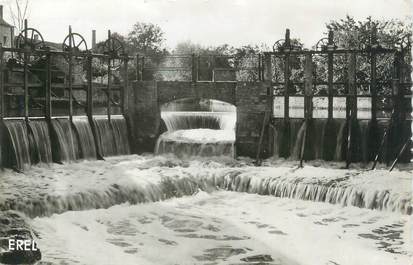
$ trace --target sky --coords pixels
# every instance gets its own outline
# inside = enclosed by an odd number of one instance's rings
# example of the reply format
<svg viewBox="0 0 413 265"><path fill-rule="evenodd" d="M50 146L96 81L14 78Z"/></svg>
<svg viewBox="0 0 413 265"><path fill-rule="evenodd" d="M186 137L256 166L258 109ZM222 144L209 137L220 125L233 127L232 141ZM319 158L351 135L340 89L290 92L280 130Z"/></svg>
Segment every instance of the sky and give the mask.
<svg viewBox="0 0 413 265"><path fill-rule="evenodd" d="M178 42L189 41L206 46L214 46L226 43L235 46L264 43L270 46L276 41L283 38L287 27L291 30L291 37L301 39L308 48L314 45L325 34L325 24L331 20L343 18L348 14L358 19L362 19L370 15L374 18L381 19L399 18L410 21L413 13L413 0L262 0L29 0L29 26L38 29L47 41L62 42L68 32L68 25L72 26L74 32L82 34L90 44L92 29L96 29L98 41L106 39L108 29L126 35L131 29L133 24L137 22L148 22L158 24L165 33L165 46L173 49ZM8 5L15 0L0 0L5 5L4 12L4 18L11 23Z"/></svg>

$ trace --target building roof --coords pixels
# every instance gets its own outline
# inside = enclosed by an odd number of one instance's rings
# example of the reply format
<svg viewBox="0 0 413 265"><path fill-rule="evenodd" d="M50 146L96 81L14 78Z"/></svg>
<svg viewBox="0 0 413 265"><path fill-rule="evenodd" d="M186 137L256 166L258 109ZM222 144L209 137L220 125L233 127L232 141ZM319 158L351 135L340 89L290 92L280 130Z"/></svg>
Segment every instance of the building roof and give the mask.
<svg viewBox="0 0 413 265"><path fill-rule="evenodd" d="M44 43L48 48L49 46L52 50L61 51L62 51L62 44L48 41L44 41Z"/></svg>
<svg viewBox="0 0 413 265"><path fill-rule="evenodd" d="M12 28L14 26L11 25L2 18L0 16L0 25Z"/></svg>

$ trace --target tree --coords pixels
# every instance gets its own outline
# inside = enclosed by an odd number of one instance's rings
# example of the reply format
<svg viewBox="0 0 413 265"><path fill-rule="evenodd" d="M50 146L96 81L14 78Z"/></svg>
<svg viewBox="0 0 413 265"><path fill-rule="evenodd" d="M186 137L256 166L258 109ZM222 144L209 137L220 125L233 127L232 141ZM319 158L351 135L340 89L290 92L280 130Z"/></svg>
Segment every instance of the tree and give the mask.
<svg viewBox="0 0 413 265"><path fill-rule="evenodd" d="M377 31L377 38L382 48L394 48L399 41L404 37L411 34L412 30L412 25L404 22L398 19L384 20L380 20L374 19L370 16L361 21L357 21L351 16L347 15L344 19L330 21L330 22L326 24L326 29L334 31L334 41L339 48L354 49L365 47L370 44L371 34L376 27Z"/></svg>
<svg viewBox="0 0 413 265"><path fill-rule="evenodd" d="M141 56L145 56L145 66L148 68L155 68L160 62L162 57L169 53L163 48L164 34L161 28L157 25L150 23L145 23L137 22L127 36L124 36L115 32L111 36L121 41L124 46L125 52L130 55L134 55L138 54ZM98 76L107 75L104 64L96 63L93 68ZM128 71L128 76L132 76L136 75L136 65L130 60ZM96 53L104 53L104 42L99 42L96 46ZM154 74L153 70L148 70L144 72L144 79L152 79Z"/></svg>
<svg viewBox="0 0 413 265"><path fill-rule="evenodd" d="M28 13L29 1L27 0L16 0L13 2L12 0L9 4L9 8L13 24L17 29L20 33L24 28L24 22L26 18L27 20Z"/></svg>
<svg viewBox="0 0 413 265"><path fill-rule="evenodd" d="M365 20L357 21L352 16L347 16L343 19L332 21L326 24L327 31L332 30L334 34L334 41L338 48L347 49L367 49L371 46L373 30L376 30L376 37L379 47L391 49L398 48L400 41L404 38L409 38L411 43L412 25L397 19L387 20L377 20L369 16ZM366 83L367 84L358 86L358 94L370 94L370 86L368 85L370 73L370 57L361 55L357 57L357 66L356 77L357 81ZM380 82L391 80L392 76L393 64L394 59L393 54L381 55L377 57L377 81ZM334 80L344 82L347 80L347 61L346 56L335 56L335 73ZM319 57L315 62L319 72L327 72L326 58ZM377 90L378 94L391 94L391 89L390 85L378 85ZM411 72L411 51L404 52L406 65L409 69L408 72ZM341 93L345 92L343 87Z"/></svg>
<svg viewBox="0 0 413 265"><path fill-rule="evenodd" d="M255 45L248 45L236 47L225 44L217 46L210 46L206 47L189 41L185 41L177 44L172 53L174 55L185 55L184 59L180 57L173 59L165 58L163 62L173 67L191 68L192 64L190 55L195 54L198 80L212 80L213 75L215 80L226 81L236 80L255 81L259 80L258 69L258 64L259 54L269 49L265 44ZM162 75L163 80L179 80L191 78L189 71L182 71L178 74L175 70L174 73L169 72Z"/></svg>
<svg viewBox="0 0 413 265"><path fill-rule="evenodd" d="M151 23L147 23L137 22L129 33L127 37L129 52L134 53L140 53L146 55L152 55L161 54L165 51L163 48L164 34L161 28L157 25Z"/></svg>

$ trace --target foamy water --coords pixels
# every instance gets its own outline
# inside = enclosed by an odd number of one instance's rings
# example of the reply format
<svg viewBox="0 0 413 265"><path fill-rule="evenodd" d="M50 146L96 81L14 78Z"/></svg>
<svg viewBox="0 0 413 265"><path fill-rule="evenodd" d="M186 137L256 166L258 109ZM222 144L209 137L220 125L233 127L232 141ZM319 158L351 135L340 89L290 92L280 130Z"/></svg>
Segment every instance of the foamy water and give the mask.
<svg viewBox="0 0 413 265"><path fill-rule="evenodd" d="M168 130L158 138L155 149L155 154L167 154L171 153L181 157L197 157L224 156L235 157L235 134L236 114L235 109L231 112L194 111L162 111L161 116Z"/></svg>
<svg viewBox="0 0 413 265"><path fill-rule="evenodd" d="M255 167L249 159L234 160L228 157L213 157L185 160L172 156L133 155L111 158L101 161L86 161L69 164L31 167L30 172L18 173L7 170L0 175L0 209L16 209L30 216L29 220L38 236L37 240L45 264L129 264L315 264L338 264L342 265L367 264L406 265L412 258L410 241L412 228L408 213L411 202L412 170L408 169L391 172L384 170L367 171L359 167L347 170L341 169L341 163L324 164L318 161L301 169L293 161L275 160L264 160L261 167Z"/></svg>
<svg viewBox="0 0 413 265"><path fill-rule="evenodd" d="M217 192L211 193L199 192L194 196L153 203L132 206L127 204L115 206L108 209L69 212L44 218L35 218L32 223L39 235L38 243L43 252L43 260L57 264L104 264L108 265L149 264L278 264L282 265L299 264L305 265L334 264L346 265L409 264L412 257L408 237L408 216L351 207L343 208L335 205L233 192Z"/></svg>

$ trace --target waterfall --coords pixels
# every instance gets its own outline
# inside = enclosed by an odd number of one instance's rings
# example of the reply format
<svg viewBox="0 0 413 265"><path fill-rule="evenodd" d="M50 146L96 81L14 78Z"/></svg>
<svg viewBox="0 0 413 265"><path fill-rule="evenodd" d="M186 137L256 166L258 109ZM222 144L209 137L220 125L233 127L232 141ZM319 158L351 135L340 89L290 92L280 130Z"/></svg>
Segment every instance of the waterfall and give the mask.
<svg viewBox="0 0 413 265"><path fill-rule="evenodd" d="M331 148L330 146L326 146L325 143L325 138L327 137L326 133L327 134L326 130L328 129L327 124L328 123L326 119L314 119L312 123L311 132L311 142L310 140L311 146L310 150L311 149L313 153L312 156L313 159L324 159L324 149L327 148Z"/></svg>
<svg viewBox="0 0 413 265"><path fill-rule="evenodd" d="M4 123L7 129L11 142L16 161L13 161L18 169L22 170L30 166L31 162L29 144L28 129L27 131L26 121L22 120L4 120Z"/></svg>
<svg viewBox="0 0 413 265"><path fill-rule="evenodd" d="M367 162L371 160L369 159L372 158L371 151L370 147L369 146L370 141L371 141L369 133L370 133L370 129L371 121L369 120L360 120L359 123L360 132L360 136L359 145L361 149L359 160L363 162Z"/></svg>
<svg viewBox="0 0 413 265"><path fill-rule="evenodd" d="M296 126L292 127L295 129L293 130L291 130L291 136L296 139L295 140L291 142L293 148L291 153L290 158L295 159L295 160L300 159L300 155L302 146L302 142L304 141L304 135L305 131L308 127L306 123L307 122L303 122L300 127L297 133L295 131ZM293 123L294 125L296 124L294 123Z"/></svg>
<svg viewBox="0 0 413 265"><path fill-rule="evenodd" d="M73 210L78 210L104 208L127 202L134 204L138 203L151 202L188 195L192 195L200 189L206 191L212 191L219 189L279 197L330 203L339 205L390 211L408 214L412 214L411 193L388 189L384 186L375 186L371 184L374 179L383 179L383 176L388 176L388 172L382 171L369 171L361 172L357 178L353 178L347 174L337 174L333 171L325 172L325 177L319 177L322 171L311 169L304 172L289 168L268 168L254 169L250 167L223 167L223 168L189 164L185 167L170 167L171 163L166 166L155 167L141 171L130 168L123 168L127 165L121 165L122 169L118 168L112 172L135 172L135 174L128 173L128 177L119 179L115 182L109 181L103 176L102 184L91 187L77 187L75 191L67 185L67 192L56 194L52 193L41 196L35 195L31 201L15 199L0 204L2 211L11 209L23 212L31 217L41 216ZM101 179L98 174L90 177ZM365 178L364 183L358 180ZM407 178L409 173L404 173Z"/></svg>
<svg viewBox="0 0 413 265"><path fill-rule="evenodd" d="M78 144L78 140L72 127L72 125L69 119L52 119L51 122L52 128L55 134L55 138L56 142L55 146L57 147L56 154L56 160L61 162L68 161L72 161L77 160L80 156L79 152L80 152Z"/></svg>
<svg viewBox="0 0 413 265"><path fill-rule="evenodd" d="M114 139L112 127L107 117L98 117L93 119L96 127L97 136L96 134L99 149L102 153L101 155L105 157L112 156L116 155L116 144Z"/></svg>
<svg viewBox="0 0 413 265"><path fill-rule="evenodd" d="M313 119L308 124L307 130L307 135L311 140L306 143L306 147L304 155L306 159L323 159L330 160L334 159L339 161L343 160L343 144L345 144L347 132L346 120L335 120L329 121L326 119ZM275 156L288 157L295 160L299 159L305 128L305 124L302 119L292 119L287 122L281 119L275 121L273 125L271 126L273 139L272 144L273 144L272 148ZM363 126L362 133L364 141L368 141L368 126Z"/></svg>
<svg viewBox="0 0 413 265"><path fill-rule="evenodd" d="M235 139L235 132L236 112L192 111L163 111L161 116L165 123L168 131L163 134L158 138L155 150L155 154L173 153L179 157L204 156L235 156L235 149L234 145Z"/></svg>
<svg viewBox="0 0 413 265"><path fill-rule="evenodd" d="M335 150L334 160L336 161L340 161L344 160L343 154L344 154L343 150L343 146L346 141L347 131L346 133L347 124L346 120L341 120L338 125L337 138Z"/></svg>
<svg viewBox="0 0 413 265"><path fill-rule="evenodd" d="M155 150L155 154L173 153L179 157L188 157L199 156L203 157L208 156L226 156L235 157L235 149L234 145L235 139L235 135L233 131L227 130L196 129L195 129L191 130L180 130L172 132L167 132L161 135L158 139Z"/></svg>
<svg viewBox="0 0 413 265"><path fill-rule="evenodd" d="M305 125L304 121L301 119L291 119L289 122L289 135L288 144L289 142L288 149L288 157L290 157L293 159L298 159L300 147L301 146L299 142L302 139L304 131Z"/></svg>
<svg viewBox="0 0 413 265"><path fill-rule="evenodd" d="M196 111L192 112L180 111L165 111L161 113L162 120L164 120L168 131L172 131L188 129L206 128L213 129L229 129L227 130L234 129L234 127L236 117L233 112L224 112Z"/></svg>
<svg viewBox="0 0 413 265"><path fill-rule="evenodd" d="M94 122L96 126L99 147L104 157L129 154L130 152L129 147L127 126L126 121L123 116L119 115L112 115L111 118L110 123L106 116L98 117L94 118Z"/></svg>
<svg viewBox="0 0 413 265"><path fill-rule="evenodd" d="M121 155L130 154L129 138L128 129L127 125L126 120L124 117L119 115L120 116L113 116L111 120L112 127L115 141L117 149L117 155Z"/></svg>
<svg viewBox="0 0 413 265"><path fill-rule="evenodd" d="M34 152L35 162L42 163L52 163L52 154L51 141L48 124L45 120L30 120L28 124L33 137L33 148L32 152Z"/></svg>
<svg viewBox="0 0 413 265"><path fill-rule="evenodd" d="M87 117L73 117L73 124L75 128L79 141L80 148L81 152L81 157L85 159L95 159L96 157L96 150L93 133L88 120Z"/></svg>

